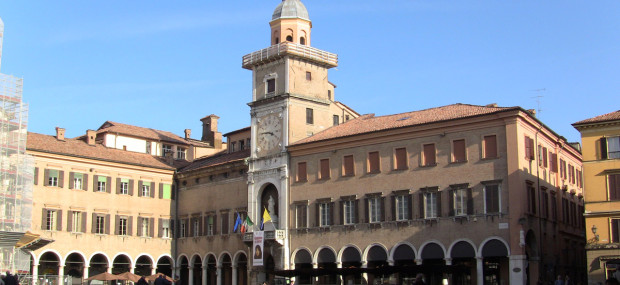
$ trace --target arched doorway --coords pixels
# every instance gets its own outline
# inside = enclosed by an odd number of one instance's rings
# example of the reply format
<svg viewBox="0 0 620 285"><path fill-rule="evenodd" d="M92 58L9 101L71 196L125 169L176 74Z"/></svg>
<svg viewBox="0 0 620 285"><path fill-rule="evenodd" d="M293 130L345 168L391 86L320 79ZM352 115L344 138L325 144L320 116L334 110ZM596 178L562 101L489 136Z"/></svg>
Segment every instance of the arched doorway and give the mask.
<svg viewBox="0 0 620 285"><path fill-rule="evenodd" d="M484 284L495 285L508 283L509 277L508 267L509 269L508 251L504 243L496 239L493 239L486 242L483 247L481 254L483 258L483 268Z"/></svg>
<svg viewBox="0 0 620 285"><path fill-rule="evenodd" d="M245 253L239 253L236 259L237 275L237 284L240 285L248 285L247 275L248 263L247 257Z"/></svg>
<svg viewBox="0 0 620 285"><path fill-rule="evenodd" d="M153 274L152 272L153 264L151 258L147 256L143 255L137 259L135 266L134 273L135 274L143 276L148 276Z"/></svg>
<svg viewBox="0 0 620 285"><path fill-rule="evenodd" d="M193 281L193 285L202 285L202 260L200 256L196 255L192 258L193 261L191 266L192 266Z"/></svg>
<svg viewBox="0 0 620 285"><path fill-rule="evenodd" d="M222 277L221 284L224 285L231 285L232 283L232 261L230 255L226 254L224 254L220 257L221 259L221 279Z"/></svg>
<svg viewBox="0 0 620 285"><path fill-rule="evenodd" d="M187 258L188 257L182 256L180 259L179 265L180 269L180 277L179 275L181 285L188 285L189 271L189 262Z"/></svg>
<svg viewBox="0 0 620 285"><path fill-rule="evenodd" d="M114 258L112 268L112 274L120 274L125 272L129 272L131 268L131 261L129 257L125 255L118 255L118 256Z"/></svg>
<svg viewBox="0 0 620 285"><path fill-rule="evenodd" d="M377 283L384 284L389 281L389 277L390 275L388 270L389 266L387 260L388 256L386 251L383 247L378 245L373 245L368 251L366 259L367 259L367 267L371 273L368 276L368 284L373 284Z"/></svg>
<svg viewBox="0 0 620 285"><path fill-rule="evenodd" d="M211 255L207 255L207 284L205 285L216 285L217 283L217 276L216 272L217 268L217 262L215 256Z"/></svg>
<svg viewBox="0 0 620 285"><path fill-rule="evenodd" d="M47 281L47 284L57 284L58 280L59 268L60 264L60 260L59 256L52 252L45 252L39 260L39 266L38 268L39 278L43 278L44 281Z"/></svg>
<svg viewBox="0 0 620 285"><path fill-rule="evenodd" d="M262 214L266 208L271 218L271 223L265 224L264 230L273 230L279 228L279 198L278 191L275 185L271 184L267 184L262 193L260 202L261 208L259 212L262 220Z"/></svg>
<svg viewBox="0 0 620 285"><path fill-rule="evenodd" d="M337 284L338 280L338 275L334 273L337 271L336 259L336 255L332 249L328 248L324 248L319 251L317 262L320 275L318 279L318 284Z"/></svg>
<svg viewBox="0 0 620 285"><path fill-rule="evenodd" d="M311 273L313 269L312 262L312 258L311 253L305 249L301 249L296 252L294 260L295 266L295 271L298 272L296 276L296 284L304 285L307 284L312 284L312 275Z"/></svg>
<svg viewBox="0 0 620 285"><path fill-rule="evenodd" d="M362 277L360 269L361 267L361 254L357 248L353 247L347 247L343 252L341 257L342 267L341 271L344 284L362 284Z"/></svg>
<svg viewBox="0 0 620 285"><path fill-rule="evenodd" d="M156 273L162 273L168 276L172 276L172 259L168 257L164 256L160 257L157 263Z"/></svg>
<svg viewBox="0 0 620 285"><path fill-rule="evenodd" d="M66 258L65 263L64 272L65 276L70 276L74 279L79 279L73 281L81 284L81 280L84 275L84 269L85 261L81 254L76 253L72 253Z"/></svg>
<svg viewBox="0 0 620 285"><path fill-rule="evenodd" d="M452 284L457 285L476 284L475 275L476 277L476 267L477 263L475 259L476 255L474 247L469 243L465 241L460 241L453 245L450 252L450 256L452 260Z"/></svg>
<svg viewBox="0 0 620 285"><path fill-rule="evenodd" d="M445 265L445 256L443 248L437 243L432 242L425 245L421 250L420 255L422 259L422 267L428 284L442 284L443 274L443 269Z"/></svg>
<svg viewBox="0 0 620 285"><path fill-rule="evenodd" d="M417 267L415 261L416 256L414 251L412 247L406 244L400 244L395 248L393 253L394 267L396 267L398 284L411 284L415 278L416 274Z"/></svg>
<svg viewBox="0 0 620 285"><path fill-rule="evenodd" d="M92 256L89 262L89 268L88 272L89 272L88 277L90 277L107 271L109 264L107 257L102 254L94 254L96 255Z"/></svg>

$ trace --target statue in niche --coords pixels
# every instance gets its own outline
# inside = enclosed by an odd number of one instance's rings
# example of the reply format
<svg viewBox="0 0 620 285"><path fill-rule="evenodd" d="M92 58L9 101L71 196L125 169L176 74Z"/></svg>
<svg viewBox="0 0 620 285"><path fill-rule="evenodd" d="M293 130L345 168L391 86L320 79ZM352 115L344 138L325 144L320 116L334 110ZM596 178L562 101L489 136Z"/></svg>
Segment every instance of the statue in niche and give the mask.
<svg viewBox="0 0 620 285"><path fill-rule="evenodd" d="M278 203L278 194L277 190L274 185L268 185L263 192L261 200L261 206L260 217L262 220L262 214L266 208L271 218L271 222L276 230L278 227L279 218L278 212L279 214ZM265 230L270 230L272 227L267 224L265 227Z"/></svg>

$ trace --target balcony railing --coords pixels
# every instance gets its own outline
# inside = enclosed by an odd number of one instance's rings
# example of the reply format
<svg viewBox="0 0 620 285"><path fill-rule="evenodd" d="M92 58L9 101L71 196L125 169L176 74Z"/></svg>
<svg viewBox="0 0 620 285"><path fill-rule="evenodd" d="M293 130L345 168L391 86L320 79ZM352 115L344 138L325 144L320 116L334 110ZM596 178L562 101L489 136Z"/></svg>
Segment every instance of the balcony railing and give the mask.
<svg viewBox="0 0 620 285"><path fill-rule="evenodd" d="M245 55L242 59L242 68L251 69L255 65L270 62L281 58L286 55L291 55L300 57L330 67L336 67L338 64L338 55L331 53L312 47L289 42L285 42Z"/></svg>

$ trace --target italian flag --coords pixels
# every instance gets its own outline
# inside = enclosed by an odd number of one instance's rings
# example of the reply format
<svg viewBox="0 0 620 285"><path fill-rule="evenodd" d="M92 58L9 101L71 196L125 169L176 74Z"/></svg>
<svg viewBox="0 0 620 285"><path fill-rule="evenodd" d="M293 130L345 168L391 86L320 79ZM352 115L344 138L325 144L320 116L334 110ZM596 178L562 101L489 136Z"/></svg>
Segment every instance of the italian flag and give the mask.
<svg viewBox="0 0 620 285"><path fill-rule="evenodd" d="M248 215L245 219L241 226L241 230L240 230L242 234L244 234L248 228L254 225Z"/></svg>

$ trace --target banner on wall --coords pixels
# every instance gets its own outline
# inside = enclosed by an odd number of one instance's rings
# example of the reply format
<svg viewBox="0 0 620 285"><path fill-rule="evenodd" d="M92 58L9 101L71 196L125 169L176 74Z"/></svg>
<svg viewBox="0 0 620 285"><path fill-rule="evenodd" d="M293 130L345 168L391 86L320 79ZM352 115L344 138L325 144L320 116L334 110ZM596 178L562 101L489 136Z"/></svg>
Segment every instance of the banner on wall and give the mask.
<svg viewBox="0 0 620 285"><path fill-rule="evenodd" d="M253 258L252 258L254 267L255 266L263 266L263 262L264 236L264 231L254 231L253 234Z"/></svg>

